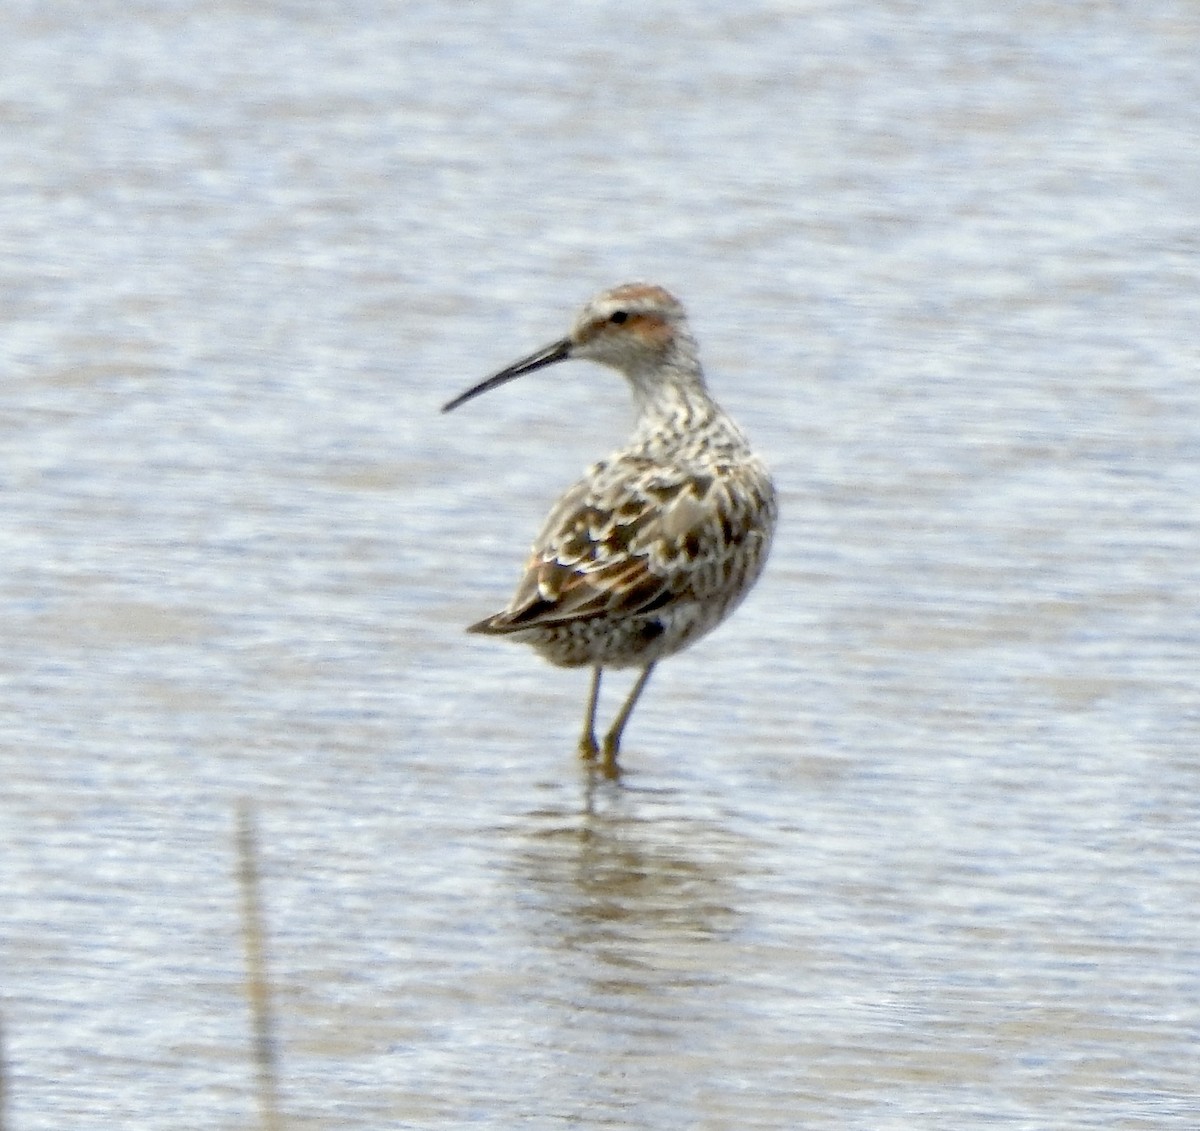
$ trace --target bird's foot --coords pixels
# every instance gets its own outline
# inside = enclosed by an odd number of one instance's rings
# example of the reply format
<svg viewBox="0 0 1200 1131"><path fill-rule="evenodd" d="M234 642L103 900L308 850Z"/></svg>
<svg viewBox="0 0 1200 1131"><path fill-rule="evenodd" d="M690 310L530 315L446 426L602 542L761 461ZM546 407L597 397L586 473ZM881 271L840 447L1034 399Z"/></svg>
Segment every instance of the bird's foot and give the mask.
<svg viewBox="0 0 1200 1131"><path fill-rule="evenodd" d="M610 734L605 737L599 752L601 756L600 769L605 777L614 780L619 777L618 757L619 749L619 735Z"/></svg>

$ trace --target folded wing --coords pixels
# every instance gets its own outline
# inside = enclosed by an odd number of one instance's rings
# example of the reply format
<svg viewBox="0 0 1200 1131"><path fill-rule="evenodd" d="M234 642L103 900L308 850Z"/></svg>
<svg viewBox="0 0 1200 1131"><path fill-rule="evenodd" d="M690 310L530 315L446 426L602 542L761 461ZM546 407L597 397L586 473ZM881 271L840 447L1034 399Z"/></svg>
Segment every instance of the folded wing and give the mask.
<svg viewBox="0 0 1200 1131"><path fill-rule="evenodd" d="M769 476L758 461L667 470L645 458L627 456L598 465L561 498L538 537L514 597L505 610L470 627L473 632L501 634L614 615L631 616L650 613L680 601L719 599L725 590L740 590L756 577L766 556L774 513L774 500Z"/></svg>

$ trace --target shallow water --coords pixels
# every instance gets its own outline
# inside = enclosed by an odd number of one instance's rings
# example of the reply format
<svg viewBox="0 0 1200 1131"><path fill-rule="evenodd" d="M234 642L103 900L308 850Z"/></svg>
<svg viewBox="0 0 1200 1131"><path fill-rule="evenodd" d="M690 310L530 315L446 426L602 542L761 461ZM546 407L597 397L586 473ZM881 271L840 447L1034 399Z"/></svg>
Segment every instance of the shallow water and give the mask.
<svg viewBox="0 0 1200 1131"><path fill-rule="evenodd" d="M244 796L258 805L284 1107L293 1127L1167 1128L1198 1125L1195 1049L1200 1035L1200 696L1197 195L1200 178L1200 23L1193 5L692 4L643 13L609 7L178 4L8 4L0 14L0 429L3 433L0 706L3 1016L12 1128L256 1126L235 877L233 807ZM436 407L474 380L562 332L573 307L596 289L633 277L662 281L689 303L715 390L774 466L784 511L769 573L728 627L659 669L630 727L620 782L591 781L573 754L587 678L460 629L503 603L546 505L628 426L620 384L583 364L544 371L444 418Z"/></svg>

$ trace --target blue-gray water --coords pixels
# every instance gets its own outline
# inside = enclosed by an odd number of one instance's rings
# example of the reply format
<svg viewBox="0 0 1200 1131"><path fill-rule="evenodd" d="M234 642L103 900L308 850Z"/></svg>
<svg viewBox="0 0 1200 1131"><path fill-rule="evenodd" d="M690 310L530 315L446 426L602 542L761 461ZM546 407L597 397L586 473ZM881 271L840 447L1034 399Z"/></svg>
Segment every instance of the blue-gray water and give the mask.
<svg viewBox="0 0 1200 1131"><path fill-rule="evenodd" d="M292 1127L923 1128L1193 1128L1200 1124L1200 382L1200 14L1191 2L596 4L10 2L0 8L0 978L11 1129L256 1127L232 834L237 799L258 803L284 1105ZM784 512L769 573L729 625L658 672L628 731L623 781L590 784L573 753L587 679L460 628L504 603L546 505L586 464L620 442L630 414L619 379L581 364L538 373L444 418L442 400L562 331L574 306L599 287L639 277L667 284L689 305L715 390L774 466Z"/></svg>

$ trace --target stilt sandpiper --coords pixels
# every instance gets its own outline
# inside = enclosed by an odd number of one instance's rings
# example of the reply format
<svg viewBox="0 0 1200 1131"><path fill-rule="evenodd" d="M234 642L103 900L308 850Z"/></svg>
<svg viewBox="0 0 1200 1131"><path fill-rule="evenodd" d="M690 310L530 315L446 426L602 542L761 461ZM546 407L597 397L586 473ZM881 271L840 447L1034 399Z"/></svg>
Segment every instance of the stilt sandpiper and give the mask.
<svg viewBox="0 0 1200 1131"><path fill-rule="evenodd" d="M719 624L750 590L765 564L776 519L775 492L766 467L752 452L745 435L709 394L682 304L660 286L629 283L601 293L583 307L567 335L497 373L444 405L445 412L520 375L569 359L589 360L621 371L631 388L638 418L627 446L592 467L554 506L534 544L523 576L507 608L469 627L471 632L509 636L533 646L550 662L566 667L590 666L594 669L580 751L589 760L602 753L604 770L614 774L622 733L657 661L684 648ZM600 746L595 741L595 721L602 669L636 667L642 670Z"/></svg>

